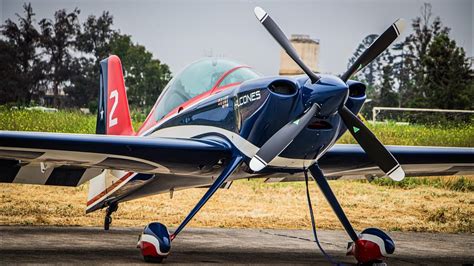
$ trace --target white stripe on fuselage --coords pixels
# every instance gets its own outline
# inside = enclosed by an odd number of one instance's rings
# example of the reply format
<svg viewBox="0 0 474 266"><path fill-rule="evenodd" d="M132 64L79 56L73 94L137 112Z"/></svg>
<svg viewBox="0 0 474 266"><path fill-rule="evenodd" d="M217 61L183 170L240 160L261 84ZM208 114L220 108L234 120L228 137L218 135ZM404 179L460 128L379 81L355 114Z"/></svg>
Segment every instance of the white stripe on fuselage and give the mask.
<svg viewBox="0 0 474 266"><path fill-rule="evenodd" d="M148 137L186 138L193 138L200 135L216 133L224 136L242 153L249 158L251 158L258 152L259 148L241 136L235 133L218 127L198 125L183 125L181 126L177 126L160 129L152 133ZM315 160L296 159L277 156L267 166L272 166L290 168L300 168L311 165Z"/></svg>

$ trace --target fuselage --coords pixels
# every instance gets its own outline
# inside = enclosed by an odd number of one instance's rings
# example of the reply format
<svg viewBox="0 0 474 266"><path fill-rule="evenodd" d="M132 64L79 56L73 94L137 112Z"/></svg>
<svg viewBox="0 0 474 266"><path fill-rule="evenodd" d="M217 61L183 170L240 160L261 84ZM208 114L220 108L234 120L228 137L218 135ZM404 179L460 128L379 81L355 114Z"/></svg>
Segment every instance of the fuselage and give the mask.
<svg viewBox="0 0 474 266"><path fill-rule="evenodd" d="M362 83L351 81L346 84L340 78L330 75L321 75L321 79L313 85L306 75L294 76L257 77L241 82L233 82L219 86L233 71L241 71L249 67L238 65L225 71L210 88L191 98L185 100L183 85L176 86L176 79L171 81L160 97L137 134L142 137L199 138L226 142L237 152L245 156L245 162L231 179L271 176L300 172L324 154L346 130L337 111L343 103L354 113L358 113L365 100L365 87ZM180 182L193 186L205 185L212 182L212 178L219 174L223 162L217 162L209 165L195 166L178 165L167 174L160 175L144 174L134 174L112 197L122 200L126 200L163 192L162 186L182 189ZM256 174L249 169L248 162L263 144L283 126L297 119L313 103L319 104L319 111L309 124L283 151L280 155L270 162L265 170ZM182 91L173 96L173 89ZM168 108L163 108L163 104L168 104ZM170 185L174 179L178 183ZM180 178L172 177L180 174ZM174 105L169 103L175 101Z"/></svg>

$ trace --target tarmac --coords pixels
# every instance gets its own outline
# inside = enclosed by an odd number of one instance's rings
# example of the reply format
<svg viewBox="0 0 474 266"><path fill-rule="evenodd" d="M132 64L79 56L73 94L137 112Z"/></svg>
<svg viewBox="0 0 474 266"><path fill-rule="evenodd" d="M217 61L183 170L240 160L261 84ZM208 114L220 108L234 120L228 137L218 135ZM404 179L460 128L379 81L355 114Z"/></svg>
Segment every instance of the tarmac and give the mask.
<svg viewBox="0 0 474 266"><path fill-rule="evenodd" d="M141 228L112 228L108 231L95 227L50 227L28 226L0 226L0 264L124 264L144 264L136 244ZM164 263L169 264L183 263L204 264L218 263L235 264L329 264L314 242L311 231L307 230L234 229L210 228L187 228L173 241L172 252ZM390 232L396 243L396 252L385 261L389 265L453 265L472 264L474 260L474 234L415 233L410 232ZM355 264L355 259L344 255L349 237L342 231L320 231L318 234L321 244L334 259L345 264Z"/></svg>

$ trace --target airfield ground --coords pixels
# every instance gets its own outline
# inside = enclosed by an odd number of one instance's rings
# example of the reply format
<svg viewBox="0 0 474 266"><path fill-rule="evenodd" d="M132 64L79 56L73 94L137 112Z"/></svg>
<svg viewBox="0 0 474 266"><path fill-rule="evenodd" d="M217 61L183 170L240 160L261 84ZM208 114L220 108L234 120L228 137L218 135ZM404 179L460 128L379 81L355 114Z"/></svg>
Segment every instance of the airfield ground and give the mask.
<svg viewBox="0 0 474 266"><path fill-rule="evenodd" d="M392 231L474 233L474 176L464 178L454 177L408 180L396 185L404 187L392 187L357 181L329 181L351 221L358 230L373 226ZM193 227L256 228L279 229L310 229L310 224L303 182L269 184L259 180L241 180L234 183L230 189L219 190L189 224ZM69 226L102 226L104 210L85 215L84 211L87 194L87 185L75 188L11 184L0 184L0 225L46 225ZM177 226L202 195L206 189L190 189L175 192L172 200L169 194L158 195L121 204L118 211L113 215L113 226L143 226L153 221L159 221L171 227ZM315 185L311 184L317 227L324 229L342 229L339 222Z"/></svg>
<svg viewBox="0 0 474 266"><path fill-rule="evenodd" d="M171 227L177 226L205 191L201 188L175 192L173 199L164 194L121 204L114 218L111 232L104 232L97 227L102 226L104 211L99 211L86 215L84 211L88 187L69 188L13 184L0 184L0 264L19 263L142 263L141 259L134 247L140 228L152 221L159 221ZM310 223L304 191L304 183L265 184L261 181L235 181L229 190L220 190L198 214L176 242L173 253L167 262L287 263L316 263L325 261L310 240ZM331 181L330 183L352 222L357 230L374 226L390 231L397 243L396 257L389 260L389 265L426 264L473 264L474 218L474 176L463 177L409 179L394 185L385 185L356 181ZM397 125L393 124L369 125L384 144L437 146L435 145L474 147L474 123L454 126ZM95 117L74 112L44 113L33 113L23 110L9 111L0 109L0 130L15 130L84 133L95 133ZM341 225L313 183L311 189L314 198L317 226L322 229L341 230ZM344 256L347 238L342 231L322 231L321 236L323 244L329 252L344 262L355 262ZM351 136L345 135L339 143L355 143ZM286 236L296 235L303 239L295 239Z"/></svg>
<svg viewBox="0 0 474 266"><path fill-rule="evenodd" d="M0 264L21 264L25 263L40 264L44 263L67 264L139 264L143 262L139 252L135 247L140 228L113 228L107 232L95 227L34 227L0 226ZM219 263L244 264L254 263L265 264L328 264L313 242L310 231L304 230L241 229L188 228L173 242L172 253L165 264L184 263L202 264ZM397 232L391 234L397 245L396 253L386 261L390 265L453 265L472 264L474 260L474 238L469 234L461 234ZM355 264L355 259L345 256L345 250L348 238L343 231L321 231L319 235L322 244L328 253L335 257L338 261L347 264Z"/></svg>

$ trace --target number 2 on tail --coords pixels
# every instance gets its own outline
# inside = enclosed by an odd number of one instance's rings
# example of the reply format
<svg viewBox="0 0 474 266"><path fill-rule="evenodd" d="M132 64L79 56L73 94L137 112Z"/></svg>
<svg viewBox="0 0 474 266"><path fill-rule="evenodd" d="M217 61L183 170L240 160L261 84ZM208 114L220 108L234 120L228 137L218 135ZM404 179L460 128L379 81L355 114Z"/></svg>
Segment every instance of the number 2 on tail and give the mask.
<svg viewBox="0 0 474 266"><path fill-rule="evenodd" d="M116 116L114 119L114 114L118 103L118 99L119 95L117 90L113 90L110 94L109 100L114 99L109 116L109 128L114 126L118 124L118 120Z"/></svg>

